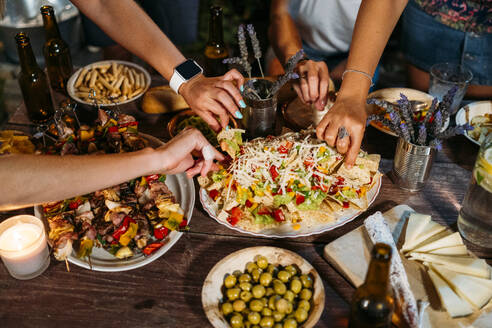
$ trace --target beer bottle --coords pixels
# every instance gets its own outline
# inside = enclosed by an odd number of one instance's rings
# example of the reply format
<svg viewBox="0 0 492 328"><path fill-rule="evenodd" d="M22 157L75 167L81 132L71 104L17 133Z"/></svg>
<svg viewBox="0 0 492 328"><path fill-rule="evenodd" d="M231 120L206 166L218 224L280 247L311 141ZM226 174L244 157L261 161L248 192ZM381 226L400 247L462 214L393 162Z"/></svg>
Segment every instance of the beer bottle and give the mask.
<svg viewBox="0 0 492 328"><path fill-rule="evenodd" d="M206 45L204 53L205 57L205 74L208 76L219 76L224 74L227 72L227 68L226 64L222 63L222 60L228 57L228 51L223 40L222 12L222 8L218 6L211 6L210 9L209 34L209 39Z"/></svg>
<svg viewBox="0 0 492 328"><path fill-rule="evenodd" d="M351 309L349 321L349 328L354 328L369 327L374 328L391 327L391 320L394 307L394 303L391 286L389 280L389 275L391 255L391 246L381 243L376 243L372 251L372 258L366 276L365 282L356 290L351 303Z"/></svg>
<svg viewBox="0 0 492 328"><path fill-rule="evenodd" d="M72 74L73 69L69 46L61 38L60 34L54 13L53 7L46 5L40 8L43 20L46 38L43 49L46 65L51 87L55 90L66 94L66 85L68 80Z"/></svg>
<svg viewBox="0 0 492 328"><path fill-rule="evenodd" d="M52 117L54 112L50 91L46 75L37 64L28 36L24 33L20 32L15 37L17 44L21 70L18 79L29 118L33 123L41 123L46 121Z"/></svg>

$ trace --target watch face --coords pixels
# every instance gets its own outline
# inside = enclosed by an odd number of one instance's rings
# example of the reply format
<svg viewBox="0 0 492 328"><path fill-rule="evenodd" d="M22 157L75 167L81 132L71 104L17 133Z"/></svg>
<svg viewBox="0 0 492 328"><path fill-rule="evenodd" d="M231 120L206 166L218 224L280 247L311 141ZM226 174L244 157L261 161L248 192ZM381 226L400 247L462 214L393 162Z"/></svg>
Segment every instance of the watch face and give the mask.
<svg viewBox="0 0 492 328"><path fill-rule="evenodd" d="M202 71L200 67L193 60L189 59L188 60L176 67L176 71L186 80L188 80L201 73Z"/></svg>

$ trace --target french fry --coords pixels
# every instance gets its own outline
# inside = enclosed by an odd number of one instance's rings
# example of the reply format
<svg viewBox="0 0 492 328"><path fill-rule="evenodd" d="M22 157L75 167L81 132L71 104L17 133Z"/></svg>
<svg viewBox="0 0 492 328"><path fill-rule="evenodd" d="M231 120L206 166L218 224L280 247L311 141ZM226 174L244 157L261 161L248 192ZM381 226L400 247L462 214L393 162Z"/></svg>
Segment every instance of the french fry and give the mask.
<svg viewBox="0 0 492 328"><path fill-rule="evenodd" d="M85 76L86 75L88 70L85 68L83 68L80 73L74 85L75 88L79 88L81 85Z"/></svg>
<svg viewBox="0 0 492 328"><path fill-rule="evenodd" d="M112 70L113 76L115 76L116 78L118 70L117 69L117 65L119 65L115 62L113 62L112 65Z"/></svg>
<svg viewBox="0 0 492 328"><path fill-rule="evenodd" d="M135 79L133 73L131 69L129 69L128 72L129 82L129 86L131 86L135 85Z"/></svg>
<svg viewBox="0 0 492 328"><path fill-rule="evenodd" d="M138 74L140 75L140 84L142 88L145 88L146 87L146 83L144 74L142 73Z"/></svg>
<svg viewBox="0 0 492 328"><path fill-rule="evenodd" d="M94 88L95 86L96 81L98 76L98 74L97 70L93 70L92 75L89 82L89 86L90 88Z"/></svg>
<svg viewBox="0 0 492 328"><path fill-rule="evenodd" d="M107 80L102 77L99 77L98 81L105 87L107 87L105 88L113 91L114 90L112 86Z"/></svg>
<svg viewBox="0 0 492 328"><path fill-rule="evenodd" d="M130 94L129 98L133 98L134 97L143 91L143 90L144 89L140 88L136 90L131 94Z"/></svg>
<svg viewBox="0 0 492 328"><path fill-rule="evenodd" d="M134 72L135 82L135 88L138 89L141 87L140 82L140 78L139 74Z"/></svg>
<svg viewBox="0 0 492 328"><path fill-rule="evenodd" d="M121 75L116 83L113 88L115 90L119 89L121 87L121 83L122 84L125 77L122 75Z"/></svg>

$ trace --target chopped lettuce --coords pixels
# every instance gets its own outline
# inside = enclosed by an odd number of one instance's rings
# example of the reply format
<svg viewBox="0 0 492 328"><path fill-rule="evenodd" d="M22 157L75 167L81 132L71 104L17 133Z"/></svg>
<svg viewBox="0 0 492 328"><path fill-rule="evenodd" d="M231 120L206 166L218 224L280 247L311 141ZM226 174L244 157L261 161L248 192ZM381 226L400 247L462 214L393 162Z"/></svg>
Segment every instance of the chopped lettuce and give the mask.
<svg viewBox="0 0 492 328"><path fill-rule="evenodd" d="M326 193L325 193L321 191L317 191L313 193L312 193L307 197L306 198L304 202L296 206L300 210L318 210L322 202L326 197Z"/></svg>
<svg viewBox="0 0 492 328"><path fill-rule="evenodd" d="M274 198L273 205L276 208L281 206L279 205L285 205L289 203L293 198L288 194L285 194L281 195L276 195L272 198Z"/></svg>
<svg viewBox="0 0 492 328"><path fill-rule="evenodd" d="M215 182L217 182L222 181L225 177L227 173L226 170L220 170L216 172L213 172L212 176L212 180Z"/></svg>

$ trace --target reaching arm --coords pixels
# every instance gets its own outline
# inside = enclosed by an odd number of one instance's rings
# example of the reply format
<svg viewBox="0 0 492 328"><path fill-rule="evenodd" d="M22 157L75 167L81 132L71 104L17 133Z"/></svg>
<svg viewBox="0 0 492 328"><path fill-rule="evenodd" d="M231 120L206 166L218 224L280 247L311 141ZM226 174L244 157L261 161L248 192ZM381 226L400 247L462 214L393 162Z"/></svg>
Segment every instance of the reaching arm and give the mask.
<svg viewBox="0 0 492 328"><path fill-rule="evenodd" d="M185 61L185 57L181 53L144 11L132 0L71 0L76 6L114 40L155 68L164 77L169 81L173 73L175 67ZM209 125L216 130L223 128L228 124L229 119L227 112L239 118L239 107L245 107L242 97L238 89L244 82L242 75L235 70L231 70L225 76L214 78L206 78L202 75L194 78L180 87L179 91L193 110L197 112ZM220 116L220 124L216 118Z"/></svg>
<svg viewBox="0 0 492 328"><path fill-rule="evenodd" d="M10 210L16 208L73 197L105 188L139 177L157 173L172 174L186 171L189 177L200 173L204 175L214 167L210 159L195 161L191 155L193 151L201 151L207 146L214 151L214 159L223 160L223 156L209 144L205 138L198 130L189 129L184 131L160 148L155 149L147 148L138 152L116 154L73 156L30 155L10 155L0 156L0 196L0 210Z"/></svg>
<svg viewBox="0 0 492 328"><path fill-rule="evenodd" d="M324 139L330 146L335 146L340 153L347 153L346 162L349 166L354 163L360 148L364 132L367 116L365 106L367 94L371 84L368 78L362 74L355 72L346 72L335 103L317 127L317 138ZM353 34L347 66L347 70L357 70L367 73L372 76L390 35L406 5L409 0L363 0L359 10ZM342 126L349 132L349 137L336 138Z"/></svg>

